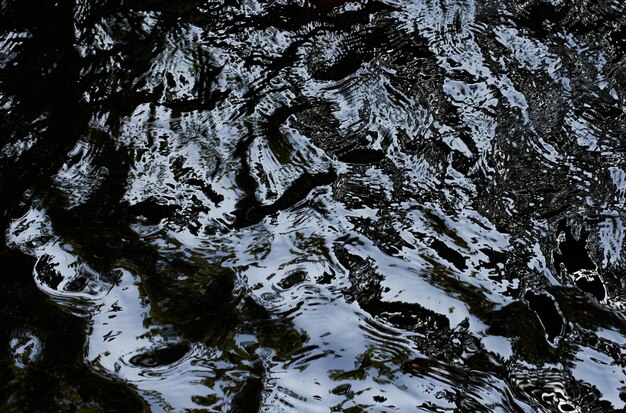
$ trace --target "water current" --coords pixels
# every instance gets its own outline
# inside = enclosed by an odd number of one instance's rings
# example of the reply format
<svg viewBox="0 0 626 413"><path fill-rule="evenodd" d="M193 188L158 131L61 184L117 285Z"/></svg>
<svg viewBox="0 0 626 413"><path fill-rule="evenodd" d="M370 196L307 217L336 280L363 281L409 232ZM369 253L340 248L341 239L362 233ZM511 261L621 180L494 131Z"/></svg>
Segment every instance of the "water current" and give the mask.
<svg viewBox="0 0 626 413"><path fill-rule="evenodd" d="M626 1L609 0L1 0L0 11L0 412L621 412L626 403Z"/></svg>

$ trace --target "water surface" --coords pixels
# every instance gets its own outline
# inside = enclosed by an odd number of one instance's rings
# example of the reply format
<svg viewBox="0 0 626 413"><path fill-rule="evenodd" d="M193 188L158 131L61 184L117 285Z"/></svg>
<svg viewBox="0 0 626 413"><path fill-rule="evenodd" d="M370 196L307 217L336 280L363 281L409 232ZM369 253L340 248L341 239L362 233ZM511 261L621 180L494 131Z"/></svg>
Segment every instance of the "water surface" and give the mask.
<svg viewBox="0 0 626 413"><path fill-rule="evenodd" d="M0 224L0 412L255 412L619 412L626 405L626 258L624 254L626 185L626 3L619 0L306 0L70 0L58 1L6 0L0 3Z"/></svg>

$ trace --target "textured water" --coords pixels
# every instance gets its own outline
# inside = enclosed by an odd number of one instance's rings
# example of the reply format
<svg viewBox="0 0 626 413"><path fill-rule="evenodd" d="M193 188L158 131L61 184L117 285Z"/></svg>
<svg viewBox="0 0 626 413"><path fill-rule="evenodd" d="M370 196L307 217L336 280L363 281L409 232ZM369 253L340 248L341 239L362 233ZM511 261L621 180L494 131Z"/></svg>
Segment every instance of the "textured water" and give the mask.
<svg viewBox="0 0 626 413"><path fill-rule="evenodd" d="M626 2L619 0L273 0L2 0L0 11L0 412L257 412L619 412L626 404L626 261L624 250L626 207Z"/></svg>

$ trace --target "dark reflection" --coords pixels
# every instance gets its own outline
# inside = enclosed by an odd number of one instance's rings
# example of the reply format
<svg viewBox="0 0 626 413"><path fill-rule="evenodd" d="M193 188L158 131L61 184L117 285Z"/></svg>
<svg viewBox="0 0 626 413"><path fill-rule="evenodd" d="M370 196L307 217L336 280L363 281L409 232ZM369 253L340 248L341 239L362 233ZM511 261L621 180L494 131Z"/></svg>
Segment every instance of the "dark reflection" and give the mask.
<svg viewBox="0 0 626 413"><path fill-rule="evenodd" d="M220 1L52 1L8 0L0 7L0 227L4 236L0 251L5 274L0 281L0 411L309 411L621 411L626 404L624 262L626 179L623 138L626 133L626 4L618 1L398 1L394 0Z"/></svg>
<svg viewBox="0 0 626 413"><path fill-rule="evenodd" d="M166 365L174 363L182 358L188 352L188 346L181 344L159 349L150 350L132 357L129 361L132 364L141 367L145 367L149 368L153 367Z"/></svg>
<svg viewBox="0 0 626 413"><path fill-rule="evenodd" d="M553 297L546 294L536 294L530 291L525 294L524 298L528 303L531 309L533 309L537 315L546 332L547 337L550 342L554 342L557 337L564 333L565 326L565 322L562 317L559 310L554 301Z"/></svg>

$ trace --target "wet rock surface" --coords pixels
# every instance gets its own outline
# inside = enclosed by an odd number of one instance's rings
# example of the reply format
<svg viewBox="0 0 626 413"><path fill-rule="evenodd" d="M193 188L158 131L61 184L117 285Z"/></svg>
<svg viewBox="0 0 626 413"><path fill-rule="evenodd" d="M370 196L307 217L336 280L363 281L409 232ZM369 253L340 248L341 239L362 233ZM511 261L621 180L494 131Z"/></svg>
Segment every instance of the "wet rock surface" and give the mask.
<svg viewBox="0 0 626 413"><path fill-rule="evenodd" d="M418 0L62 1L7 0L0 4L0 263L0 411L309 412L319 411L600 412L622 411L626 405L626 310L624 237L626 190L626 4L620 1L546 0L516 1Z"/></svg>

